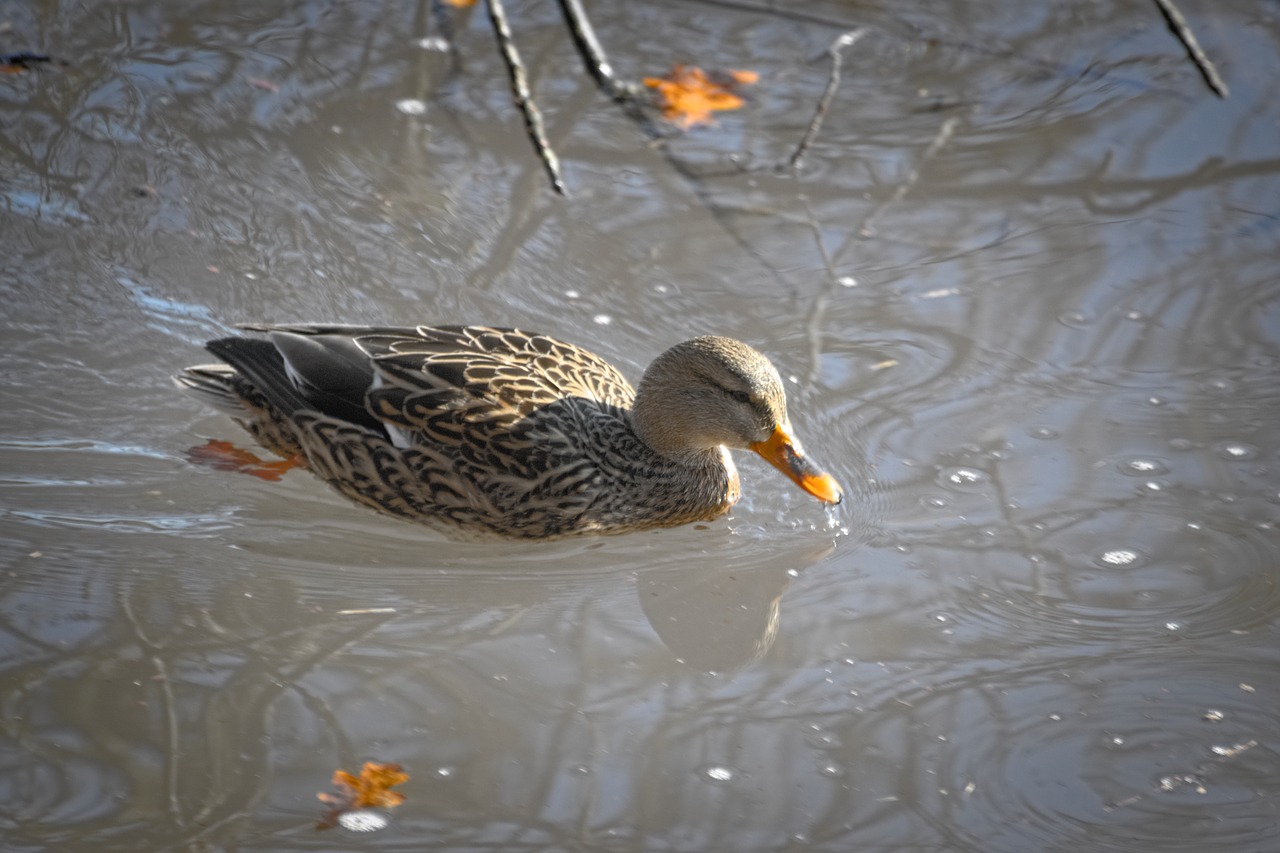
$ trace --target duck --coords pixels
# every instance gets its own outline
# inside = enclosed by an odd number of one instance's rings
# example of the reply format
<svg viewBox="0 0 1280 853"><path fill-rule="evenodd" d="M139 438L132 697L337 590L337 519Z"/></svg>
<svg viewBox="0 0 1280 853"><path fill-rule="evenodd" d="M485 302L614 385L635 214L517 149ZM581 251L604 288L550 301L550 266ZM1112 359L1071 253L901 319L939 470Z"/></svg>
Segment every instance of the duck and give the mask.
<svg viewBox="0 0 1280 853"><path fill-rule="evenodd" d="M507 328L467 325L395 327L309 324L245 324L241 334L211 340L204 346L219 362L186 367L174 378L179 386L232 417L266 449L303 466L348 498L391 516L426 524L454 538L546 540L593 534L616 534L714 519L727 513L742 493L730 449L751 449L821 503L840 504L844 493L834 478L811 461L791 428L782 380L769 359L746 343L724 336L701 336L674 345L652 361L635 389L615 366L590 351L548 336Z"/></svg>

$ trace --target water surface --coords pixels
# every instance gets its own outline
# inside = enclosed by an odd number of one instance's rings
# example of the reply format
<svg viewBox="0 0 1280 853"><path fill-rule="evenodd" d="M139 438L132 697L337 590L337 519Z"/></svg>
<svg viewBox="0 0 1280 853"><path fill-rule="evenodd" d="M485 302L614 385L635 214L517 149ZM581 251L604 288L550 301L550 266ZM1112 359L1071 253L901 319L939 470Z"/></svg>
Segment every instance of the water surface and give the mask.
<svg viewBox="0 0 1280 853"><path fill-rule="evenodd" d="M620 73L635 79L679 62L759 71L747 108L658 145L583 74L553 4L513 3L509 11L572 196L555 198L521 131L483 8L436 17L427 4L297 2L56 4L0 9L4 46L66 60L0 78L0 271L4 285L0 481L0 833L11 850L169 849L632 850L1262 851L1280 848L1280 595L1276 584L1280 393L1280 20L1271 4L1186 7L1187 17L1232 89L1226 100L1209 92L1151 3L802 4L782 14L693 4L595 4L594 22ZM769 353L787 379L793 422L852 498L830 513L757 460L740 458L746 497L728 520L675 530L547 545L461 544L351 505L299 472L273 483L193 464L186 452L213 437L252 446L231 421L175 392L167 378L238 321L411 322L514 324L585 344L635 377L665 346L697 333L733 334ZM412 777L387 829L367 835L313 829L331 773L370 760L401 762ZM828 46L858 26L831 111L798 174L773 168L793 153L829 76Z"/></svg>

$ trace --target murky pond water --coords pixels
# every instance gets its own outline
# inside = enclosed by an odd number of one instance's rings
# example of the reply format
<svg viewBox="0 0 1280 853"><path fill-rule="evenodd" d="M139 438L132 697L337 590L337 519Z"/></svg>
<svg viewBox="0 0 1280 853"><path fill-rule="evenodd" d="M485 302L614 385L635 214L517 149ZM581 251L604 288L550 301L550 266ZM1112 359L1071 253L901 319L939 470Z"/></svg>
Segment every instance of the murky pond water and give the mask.
<svg viewBox="0 0 1280 853"><path fill-rule="evenodd" d="M717 4L595 4L594 21L622 76L640 78L679 62L759 71L746 108L659 146L584 75L553 3L520 2L508 10L572 196L555 198L522 133L483 8L437 15L428 3L153 3L0 5L0 45L64 59L0 77L0 267L4 293L0 446L0 845L9 850L173 849L630 850L1266 851L1280 848L1280 37L1274 4L1189 5L1185 14L1232 90L1214 97L1151 3L808 4L760 15ZM186 452L212 438L252 445L232 422L173 390L168 377L239 320L507 323L589 346L636 377L656 352L694 333L737 335L769 353L789 382L792 416L807 445L849 489L851 500L829 513L758 461L740 458L746 498L725 522L629 536L538 545L462 544L353 506L301 472L274 483L191 463ZM397 761L412 776L386 830L314 829L334 769ZM867 29L845 52L839 90L798 176L771 167L791 155L829 78L828 46L848 26ZM452 21L453 55L431 41Z"/></svg>

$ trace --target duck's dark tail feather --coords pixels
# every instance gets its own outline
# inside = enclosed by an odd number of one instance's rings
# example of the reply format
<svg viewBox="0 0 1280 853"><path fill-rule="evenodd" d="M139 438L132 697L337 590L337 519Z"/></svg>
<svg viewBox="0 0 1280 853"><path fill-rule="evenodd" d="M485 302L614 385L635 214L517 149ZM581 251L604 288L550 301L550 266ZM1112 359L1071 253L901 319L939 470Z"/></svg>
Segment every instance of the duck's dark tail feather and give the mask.
<svg viewBox="0 0 1280 853"><path fill-rule="evenodd" d="M244 404L240 395L237 391L236 384L240 379L235 370L226 364L208 364L187 367L179 374L172 377L176 385L224 413L236 417L243 417L246 413Z"/></svg>
<svg viewBox="0 0 1280 853"><path fill-rule="evenodd" d="M210 341L205 345L209 352L224 361L264 398L268 405L280 415L288 417L301 410L314 408L291 380L283 358L278 350L269 340L241 337L228 337Z"/></svg>

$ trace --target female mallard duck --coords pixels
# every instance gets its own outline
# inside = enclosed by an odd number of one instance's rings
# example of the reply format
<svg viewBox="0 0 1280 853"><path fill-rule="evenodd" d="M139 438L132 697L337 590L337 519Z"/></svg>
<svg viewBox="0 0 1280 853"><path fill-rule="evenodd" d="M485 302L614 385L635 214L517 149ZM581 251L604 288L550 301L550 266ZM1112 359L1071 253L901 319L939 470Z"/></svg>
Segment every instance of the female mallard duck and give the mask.
<svg viewBox="0 0 1280 853"><path fill-rule="evenodd" d="M726 448L752 448L812 496L834 505L843 495L834 479L810 464L791 432L780 375L764 356L744 343L724 337L701 337L673 346L650 364L636 391L614 367L590 352L552 338L511 329L465 326L388 328L323 325L247 325L267 337L228 337L209 342L206 348L226 364L187 367L177 381L231 415L272 452L299 460L346 496L387 513L462 535L493 534L534 540L592 533L617 533L715 518L727 511L740 495L738 474Z"/></svg>

